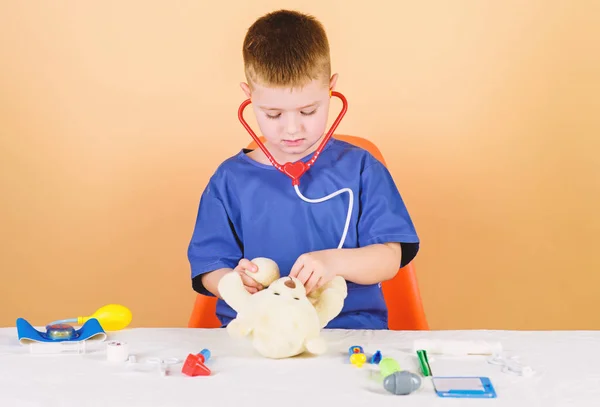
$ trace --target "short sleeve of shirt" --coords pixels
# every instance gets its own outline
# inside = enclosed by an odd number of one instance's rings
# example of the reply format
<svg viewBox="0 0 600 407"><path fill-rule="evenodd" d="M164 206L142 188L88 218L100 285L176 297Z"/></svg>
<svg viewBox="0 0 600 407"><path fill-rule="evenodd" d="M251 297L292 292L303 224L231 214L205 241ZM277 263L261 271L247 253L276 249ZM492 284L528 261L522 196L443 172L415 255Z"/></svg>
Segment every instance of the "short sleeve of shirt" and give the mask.
<svg viewBox="0 0 600 407"><path fill-rule="evenodd" d="M381 162L377 161L364 168L362 175L360 197L360 208L358 226L358 245L362 247L373 244L392 242L419 244L419 240L416 230L403 200L388 169Z"/></svg>
<svg viewBox="0 0 600 407"><path fill-rule="evenodd" d="M201 198L194 229L188 249L188 258L191 269L192 278L222 268L234 268L242 256L242 249L227 212L225 205L216 192L213 185L209 183ZM213 295L202 287L202 294Z"/></svg>

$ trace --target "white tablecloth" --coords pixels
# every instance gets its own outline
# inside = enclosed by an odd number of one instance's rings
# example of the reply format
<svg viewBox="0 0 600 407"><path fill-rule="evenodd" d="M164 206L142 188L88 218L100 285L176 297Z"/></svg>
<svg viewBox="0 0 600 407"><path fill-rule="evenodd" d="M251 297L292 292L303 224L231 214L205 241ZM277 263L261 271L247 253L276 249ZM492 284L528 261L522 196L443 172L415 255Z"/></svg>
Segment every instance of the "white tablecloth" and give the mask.
<svg viewBox="0 0 600 407"><path fill-rule="evenodd" d="M283 407L306 406L407 406L583 406L600 406L600 331L513 332L495 331L441 331L405 332L383 331L323 331L329 346L328 354L317 357L300 357L283 360L268 360L257 355L248 343L229 338L225 330L177 329L132 329L111 333L107 340L126 341L137 359L138 365L112 364L106 360L105 346L102 342L88 348L88 353L81 355L35 355L19 344L15 328L1 328L0 333L0 407L33 406L145 406L264 406L279 405ZM417 362L411 351L413 339L436 339L500 341L506 351L518 356L537 372L533 377L527 378L502 373L499 366L490 365L483 356L454 357L432 356L430 361L433 374L454 376L469 375L489 377L497 392L497 399L452 399L438 397L434 392L430 381L426 380L420 390L407 396L398 396L385 392L374 365L357 368L348 362L348 348L353 345L361 345L368 354L380 349L383 355L395 358L403 369L419 372ZM185 359L189 353L197 353L207 347L213 354L207 364L212 370L212 376L187 377L181 373L181 364L172 366L168 376L161 375L157 367L144 362L150 357Z"/></svg>

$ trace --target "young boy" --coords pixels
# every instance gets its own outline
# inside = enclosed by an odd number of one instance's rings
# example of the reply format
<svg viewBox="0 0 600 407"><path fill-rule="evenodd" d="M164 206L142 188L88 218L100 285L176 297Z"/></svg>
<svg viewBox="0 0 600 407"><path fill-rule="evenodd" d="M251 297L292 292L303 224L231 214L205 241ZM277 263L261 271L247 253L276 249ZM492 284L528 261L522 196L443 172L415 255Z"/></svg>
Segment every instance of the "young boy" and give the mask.
<svg viewBox="0 0 600 407"><path fill-rule="evenodd" d="M326 327L349 329L387 329L387 310L380 283L393 278L400 267L409 263L417 255L419 240L406 208L390 174L383 165L365 150L331 138L313 166L300 179L300 193L310 199L320 198L344 188L350 188L355 196L351 219L343 247L337 248L345 226L350 194L342 193L322 203L310 203L302 200L292 186L291 178L274 168L261 149L242 150L222 163L211 178L201 198L196 222L188 253L192 274L192 288L200 294L218 296L217 284L222 276L230 272L240 273L247 291L254 293L263 288L241 271L256 269L249 259L260 257L272 258L279 266L282 276L291 275L302 281L308 293L340 274L348 283L348 292L343 311ZM264 15L249 28L243 44L243 55L247 83L241 83L242 91L251 101L260 131L266 140L265 145L278 163L308 161L326 134L331 91L336 87L337 74L331 75L329 43L322 25L311 16L284 10ZM219 298L216 314L225 327L235 316L235 312Z"/></svg>

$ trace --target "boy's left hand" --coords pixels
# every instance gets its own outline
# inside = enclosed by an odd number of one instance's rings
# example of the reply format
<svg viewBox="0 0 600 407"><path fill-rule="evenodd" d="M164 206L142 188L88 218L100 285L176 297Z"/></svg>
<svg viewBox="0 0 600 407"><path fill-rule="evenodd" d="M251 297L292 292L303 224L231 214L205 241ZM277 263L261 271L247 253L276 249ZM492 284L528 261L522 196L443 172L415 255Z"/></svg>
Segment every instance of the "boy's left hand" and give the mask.
<svg viewBox="0 0 600 407"><path fill-rule="evenodd" d="M333 279L336 275L333 271L331 265L331 253L328 251L316 251L303 254L297 259L292 268L289 275L298 279L304 284L307 295L314 290L321 287Z"/></svg>

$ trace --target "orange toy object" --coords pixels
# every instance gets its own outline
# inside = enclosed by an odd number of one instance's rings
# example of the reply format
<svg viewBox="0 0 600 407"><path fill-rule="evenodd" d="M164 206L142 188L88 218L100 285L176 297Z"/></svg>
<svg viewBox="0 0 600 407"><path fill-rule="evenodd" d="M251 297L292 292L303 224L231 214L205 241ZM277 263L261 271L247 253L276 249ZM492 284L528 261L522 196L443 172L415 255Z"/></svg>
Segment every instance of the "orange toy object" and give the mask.
<svg viewBox="0 0 600 407"><path fill-rule="evenodd" d="M382 283L383 294L388 308L388 326L390 330L429 330L428 324L424 310L413 262L400 269L393 279ZM216 298L198 294L196 298L192 313L187 326L193 328L217 328L222 326L215 314L216 310ZM350 143L369 151L373 156L386 165L382 154L375 144L368 140L357 136L339 135L333 135L336 139ZM256 149L258 146L254 141L248 145L247 149Z"/></svg>

